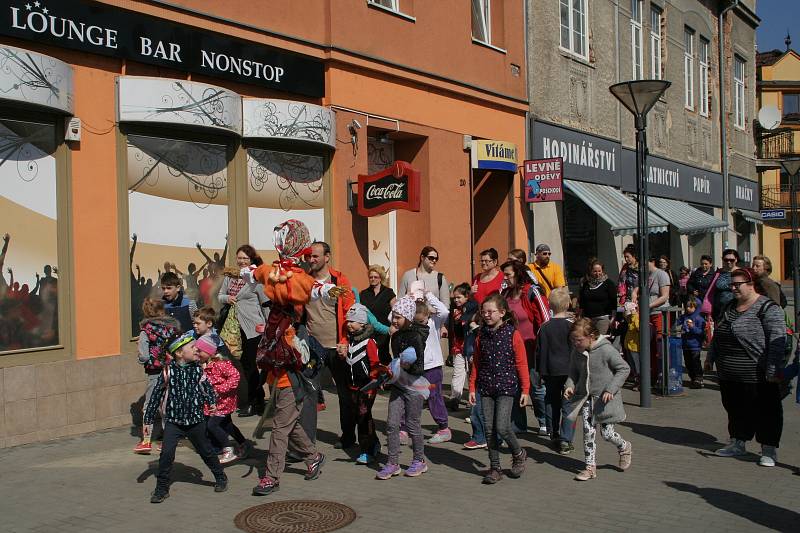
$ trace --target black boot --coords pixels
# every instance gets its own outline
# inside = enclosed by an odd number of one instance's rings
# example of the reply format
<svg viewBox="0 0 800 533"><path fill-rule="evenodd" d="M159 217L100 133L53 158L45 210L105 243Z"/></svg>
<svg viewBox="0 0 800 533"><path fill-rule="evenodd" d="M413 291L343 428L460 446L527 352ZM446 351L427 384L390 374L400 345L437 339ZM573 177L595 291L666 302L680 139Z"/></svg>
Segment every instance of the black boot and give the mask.
<svg viewBox="0 0 800 533"><path fill-rule="evenodd" d="M227 491L228 487L228 479L225 473L215 479L214 491L219 493Z"/></svg>

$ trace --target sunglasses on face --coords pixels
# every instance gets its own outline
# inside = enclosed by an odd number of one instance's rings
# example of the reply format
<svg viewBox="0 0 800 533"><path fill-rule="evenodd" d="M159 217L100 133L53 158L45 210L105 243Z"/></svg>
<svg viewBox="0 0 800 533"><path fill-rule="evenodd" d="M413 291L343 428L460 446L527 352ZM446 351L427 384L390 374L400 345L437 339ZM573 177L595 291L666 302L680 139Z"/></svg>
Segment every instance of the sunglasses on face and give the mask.
<svg viewBox="0 0 800 533"><path fill-rule="evenodd" d="M731 257L729 258L723 258L723 261L728 262L736 262L736 258Z"/></svg>
<svg viewBox="0 0 800 533"><path fill-rule="evenodd" d="M540 255L546 256L550 256L551 254L551 252L539 252Z"/></svg>
<svg viewBox="0 0 800 533"><path fill-rule="evenodd" d="M437 262L439 258L438 256L429 255L425 257L432 262Z"/></svg>

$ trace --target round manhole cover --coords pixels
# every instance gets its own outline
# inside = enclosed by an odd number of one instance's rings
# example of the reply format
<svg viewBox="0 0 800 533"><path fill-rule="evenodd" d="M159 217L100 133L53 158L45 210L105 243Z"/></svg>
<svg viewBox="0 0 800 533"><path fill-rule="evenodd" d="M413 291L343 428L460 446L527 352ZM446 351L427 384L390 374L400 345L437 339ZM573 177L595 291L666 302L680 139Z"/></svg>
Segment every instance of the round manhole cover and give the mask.
<svg viewBox="0 0 800 533"><path fill-rule="evenodd" d="M288 500L268 503L246 509L238 514L234 520L236 527L249 533L324 533L334 531L348 525L356 519L356 513L352 508L335 502L306 500Z"/></svg>

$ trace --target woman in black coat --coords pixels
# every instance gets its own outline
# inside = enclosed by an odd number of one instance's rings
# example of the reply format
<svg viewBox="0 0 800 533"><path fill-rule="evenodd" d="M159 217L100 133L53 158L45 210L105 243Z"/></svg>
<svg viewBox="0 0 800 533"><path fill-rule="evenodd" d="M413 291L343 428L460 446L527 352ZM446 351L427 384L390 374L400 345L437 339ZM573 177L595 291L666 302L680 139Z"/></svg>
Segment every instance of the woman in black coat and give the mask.
<svg viewBox="0 0 800 533"><path fill-rule="evenodd" d="M368 308L380 323L388 327L390 326L390 320L391 308L396 299L396 295L394 291L386 285L387 277L385 269L381 266L377 265L370 265L368 271L368 280L369 286L359 293L359 299L361 304ZM387 364L391 359L389 347L389 335L376 334L374 338L378 346L379 352L379 357L382 363Z"/></svg>
<svg viewBox="0 0 800 533"><path fill-rule="evenodd" d="M582 316L590 319L601 335L607 334L611 320L617 309L617 286L608 278L603 264L594 259L590 264L587 275L582 284L580 289L578 301Z"/></svg>

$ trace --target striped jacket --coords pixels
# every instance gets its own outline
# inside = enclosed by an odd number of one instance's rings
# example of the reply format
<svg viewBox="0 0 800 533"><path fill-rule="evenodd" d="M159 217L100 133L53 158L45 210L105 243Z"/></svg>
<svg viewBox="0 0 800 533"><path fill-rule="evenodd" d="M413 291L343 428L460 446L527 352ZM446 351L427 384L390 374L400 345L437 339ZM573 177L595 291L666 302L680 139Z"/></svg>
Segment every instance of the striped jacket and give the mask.
<svg viewBox="0 0 800 533"><path fill-rule="evenodd" d="M201 367L196 362L183 365L173 360L159 376L149 402L144 413L144 424L152 424L156 414L164 401L164 407L162 415L164 422L171 422L178 425L192 425L205 420L204 405L215 406L217 399L212 385Z"/></svg>

